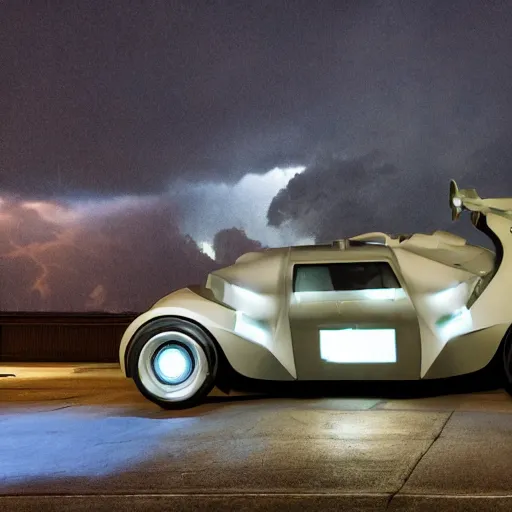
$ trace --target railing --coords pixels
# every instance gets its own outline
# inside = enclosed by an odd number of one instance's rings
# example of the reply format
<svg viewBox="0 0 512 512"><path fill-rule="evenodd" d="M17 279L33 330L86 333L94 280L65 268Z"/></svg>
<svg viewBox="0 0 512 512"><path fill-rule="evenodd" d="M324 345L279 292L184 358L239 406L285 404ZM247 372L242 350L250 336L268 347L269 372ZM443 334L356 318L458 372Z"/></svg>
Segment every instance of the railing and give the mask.
<svg viewBox="0 0 512 512"><path fill-rule="evenodd" d="M117 362L119 345L123 332L132 320L136 317L137 313L110 314L102 313L0 313L0 362Z"/></svg>

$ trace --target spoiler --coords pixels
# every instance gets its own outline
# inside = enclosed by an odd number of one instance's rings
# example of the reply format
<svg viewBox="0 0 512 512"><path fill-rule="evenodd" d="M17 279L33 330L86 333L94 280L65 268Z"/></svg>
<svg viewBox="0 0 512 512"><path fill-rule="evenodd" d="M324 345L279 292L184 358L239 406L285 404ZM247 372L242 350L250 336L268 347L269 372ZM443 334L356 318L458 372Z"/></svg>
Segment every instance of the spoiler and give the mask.
<svg viewBox="0 0 512 512"><path fill-rule="evenodd" d="M459 189L455 181L451 179L450 183L449 204L451 209L453 221L459 219L461 214L464 210L468 210L476 214L480 213L484 215L491 213L499 215L508 219L512 219L512 198L488 199L482 199L478 194L476 189Z"/></svg>

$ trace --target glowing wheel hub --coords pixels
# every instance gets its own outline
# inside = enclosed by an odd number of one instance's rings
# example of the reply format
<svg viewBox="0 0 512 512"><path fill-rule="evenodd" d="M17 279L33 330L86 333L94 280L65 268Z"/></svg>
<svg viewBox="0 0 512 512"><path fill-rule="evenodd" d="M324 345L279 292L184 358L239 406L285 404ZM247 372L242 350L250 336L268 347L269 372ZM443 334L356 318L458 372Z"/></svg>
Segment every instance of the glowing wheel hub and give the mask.
<svg viewBox="0 0 512 512"><path fill-rule="evenodd" d="M180 345L174 344L169 344L159 349L154 356L153 367L156 375L164 384L177 385L182 383L188 379L192 373L194 365L193 355L187 349Z"/></svg>

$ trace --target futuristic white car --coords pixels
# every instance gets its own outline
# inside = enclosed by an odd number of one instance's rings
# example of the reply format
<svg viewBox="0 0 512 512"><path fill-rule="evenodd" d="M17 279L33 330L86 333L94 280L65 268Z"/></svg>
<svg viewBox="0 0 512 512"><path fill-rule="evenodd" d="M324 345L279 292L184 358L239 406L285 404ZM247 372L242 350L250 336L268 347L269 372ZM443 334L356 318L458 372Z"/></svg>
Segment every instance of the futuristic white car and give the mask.
<svg viewBox="0 0 512 512"><path fill-rule="evenodd" d="M126 330L120 346L120 362L125 375L132 378L145 397L165 408L185 408L198 403L216 386L228 393L236 376L254 382L368 381L413 381L451 377L477 372L499 358L499 367L508 385L512 380L511 336L512 304L509 293L512 289L512 198L481 199L474 189L459 190L453 180L450 185L450 205L454 221L465 210L470 210L472 224L491 238L496 252L468 244L463 238L446 232L392 236L382 233L371 233L323 245L270 249L241 256L234 265L211 273L205 286L191 286L171 293L137 318Z"/></svg>

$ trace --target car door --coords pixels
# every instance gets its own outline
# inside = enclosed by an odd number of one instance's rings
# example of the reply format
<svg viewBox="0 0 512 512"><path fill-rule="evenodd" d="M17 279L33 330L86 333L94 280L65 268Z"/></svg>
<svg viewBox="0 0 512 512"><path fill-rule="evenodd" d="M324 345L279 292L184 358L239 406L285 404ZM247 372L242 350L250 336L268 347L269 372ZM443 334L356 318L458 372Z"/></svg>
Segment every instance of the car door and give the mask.
<svg viewBox="0 0 512 512"><path fill-rule="evenodd" d="M289 276L291 287L289 318L298 380L369 380L418 379L420 375L421 349L419 328L415 310L390 261L337 261L320 263L310 262L292 263Z"/></svg>

